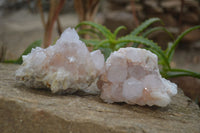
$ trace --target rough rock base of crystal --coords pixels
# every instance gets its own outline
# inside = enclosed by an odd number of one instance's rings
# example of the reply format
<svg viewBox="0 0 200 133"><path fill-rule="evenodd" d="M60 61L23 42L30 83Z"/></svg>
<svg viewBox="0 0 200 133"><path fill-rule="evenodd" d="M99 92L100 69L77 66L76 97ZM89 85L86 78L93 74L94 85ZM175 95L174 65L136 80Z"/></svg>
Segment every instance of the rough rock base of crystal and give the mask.
<svg viewBox="0 0 200 133"><path fill-rule="evenodd" d="M98 87L100 88L101 92L101 97L104 101L109 103L118 102L125 102L129 104L147 105L151 106L153 105L162 106L167 106L170 102L170 97L177 93L177 88L176 84L172 83L169 81L161 77L158 67L157 56L149 51L143 49L137 48L131 48L122 48L115 52L108 58L106 62L105 71L101 77L98 83Z"/></svg>
<svg viewBox="0 0 200 133"><path fill-rule="evenodd" d="M17 80L23 81L27 86L35 88L50 88L53 93L61 92L70 93L76 92L77 90L81 90L90 93L98 93L99 91L96 85L96 82L104 67L104 57L99 50L90 53L87 48L83 42L79 40L79 37L75 30L68 28L63 33L60 38L56 43L56 44L45 49L38 47L32 50L30 54L23 56L23 63L20 67L16 72L16 76Z"/></svg>

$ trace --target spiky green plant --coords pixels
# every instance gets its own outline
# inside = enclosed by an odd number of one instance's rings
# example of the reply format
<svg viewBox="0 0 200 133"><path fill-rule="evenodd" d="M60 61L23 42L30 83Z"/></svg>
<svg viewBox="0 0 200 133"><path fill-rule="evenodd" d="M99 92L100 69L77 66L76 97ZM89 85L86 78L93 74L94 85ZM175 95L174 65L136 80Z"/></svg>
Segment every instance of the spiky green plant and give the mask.
<svg viewBox="0 0 200 133"><path fill-rule="evenodd" d="M179 43L183 37L192 31L200 28L200 25L196 26L195 26L188 29L181 33L176 39L173 43L168 43L168 46L166 50L162 52L165 54L165 55L169 63L171 62L176 48ZM161 71L163 76L167 78L173 77L184 76L191 76L196 78L200 78L200 73L193 72L188 70L180 69L176 69L172 68L168 69L163 66Z"/></svg>
<svg viewBox="0 0 200 133"><path fill-rule="evenodd" d="M110 53L119 49L120 48L128 46L131 43L133 43L132 47L138 47L140 43L141 44L145 46L144 48L149 50L157 55L159 59L159 63L161 66L160 73L161 71L162 76L166 78L182 76L191 76L196 78L200 78L200 74L198 73L187 70L181 69L177 69L171 68L170 63L171 61L176 47L180 41L185 35L194 30L200 28L200 26L196 26L189 29L183 32L173 43L169 43L168 47L166 50L162 50L155 42L146 38L148 35L156 31L161 30L165 31L166 32L173 38L172 34L169 32L163 27L154 27L152 28L149 26L156 22L159 22L163 24L161 20L158 18L152 18L147 20L140 25L129 34L129 35L122 37L117 38L117 33L121 30L126 28L123 26L118 27L113 33L108 29L105 26L91 22L82 22L76 26L76 28L80 27L82 25L88 25L93 28L87 29L79 30L78 34L86 34L91 35L92 39L87 40L83 39L82 40L87 44L85 45L92 46L96 51L96 49L100 49L104 55L106 59L109 57Z"/></svg>
<svg viewBox="0 0 200 133"><path fill-rule="evenodd" d="M127 41L130 40L130 38L129 37L125 37L117 38L119 31L126 28L125 26L121 26L116 29L113 33L107 28L105 26L88 21L81 22L81 23L76 26L76 29L83 25L88 25L93 28L86 29L82 29L78 31L79 35L84 34L89 34L92 39L87 40L83 39L81 40L85 42L87 46L92 46L94 50L99 49L101 50L107 60L107 57L109 57L110 53L119 49L119 48L127 46L129 42L134 42L137 47L139 45L137 44L143 43L147 45L149 45L153 42L145 38L148 35L154 31L160 30L164 30L167 31L164 27L160 27L156 29L151 29L151 31L147 32L145 32L143 36L137 36L152 24L156 22L163 22L158 18L152 18L146 21L137 28L130 34L135 37L131 37L131 40L131 41Z"/></svg>

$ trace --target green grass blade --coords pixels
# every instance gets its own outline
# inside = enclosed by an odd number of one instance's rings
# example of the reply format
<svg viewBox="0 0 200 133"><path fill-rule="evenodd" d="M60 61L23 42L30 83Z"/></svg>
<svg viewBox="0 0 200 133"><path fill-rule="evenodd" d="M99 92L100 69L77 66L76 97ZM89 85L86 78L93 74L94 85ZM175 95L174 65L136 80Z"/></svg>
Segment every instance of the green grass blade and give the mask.
<svg viewBox="0 0 200 133"><path fill-rule="evenodd" d="M88 25L92 27L97 29L101 34L102 32L102 34L105 38L112 39L114 38L114 36L109 29L108 30L105 26L98 24L97 24L93 22L87 21L83 21L85 22L82 22L76 26L76 29L83 25Z"/></svg>
<svg viewBox="0 0 200 133"><path fill-rule="evenodd" d="M176 40L175 40L173 44L169 50L168 54L167 52L167 56L168 58L172 57L176 47L183 37L192 31L200 28L200 25L196 26L195 26L188 29L181 33L182 34L178 36Z"/></svg>
<svg viewBox="0 0 200 133"><path fill-rule="evenodd" d="M133 31L132 30L131 35L134 35L135 36L139 34L147 28L147 27L156 22L163 22L158 18L151 18L147 20L140 25Z"/></svg>
<svg viewBox="0 0 200 133"><path fill-rule="evenodd" d="M126 28L125 26L119 26L114 32L114 37L116 38L119 31L123 29L127 29Z"/></svg>
<svg viewBox="0 0 200 133"><path fill-rule="evenodd" d="M127 43L132 42L139 43L144 45L150 48L148 49L150 50L156 54L157 54L157 55L161 61L162 59L163 61L168 68L170 69L170 65L164 53L158 45L152 41L147 39L148 38L144 38L140 36L133 36L129 35L129 36L122 37L118 39L118 43L127 42Z"/></svg>
<svg viewBox="0 0 200 133"><path fill-rule="evenodd" d="M32 44L27 47L20 57L16 60L9 60L11 61L7 60L9 61L3 61L6 63L11 63L22 64L23 62L22 56L25 55L29 54L31 52L32 48L41 47L42 41L40 40L38 40L32 43Z"/></svg>
<svg viewBox="0 0 200 133"><path fill-rule="evenodd" d="M199 78L200 80L200 73L193 72L188 70L180 69L170 69L168 72L163 75L164 77L168 78L177 77L184 76L188 76L196 78Z"/></svg>

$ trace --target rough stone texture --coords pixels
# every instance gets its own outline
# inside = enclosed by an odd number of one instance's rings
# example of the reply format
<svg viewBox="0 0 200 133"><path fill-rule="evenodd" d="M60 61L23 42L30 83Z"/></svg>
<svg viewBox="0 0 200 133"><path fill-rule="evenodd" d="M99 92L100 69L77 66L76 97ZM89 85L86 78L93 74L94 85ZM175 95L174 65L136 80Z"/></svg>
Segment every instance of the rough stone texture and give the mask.
<svg viewBox="0 0 200 133"><path fill-rule="evenodd" d="M165 108L141 106L133 106L126 104L106 104L101 101L98 96L80 95L68 95L62 96L54 95L47 91L29 89L19 84L18 85L14 79L14 73L18 66L10 64L0 64L0 129L1 133L40 133L44 132L53 133L121 133L147 133L145 132L152 133L161 132L172 133L200 133L200 112L199 107L188 98L184 96L180 89L179 92L173 99L171 104Z"/></svg>
<svg viewBox="0 0 200 133"><path fill-rule="evenodd" d="M198 102L199 106L200 104L200 91L199 86L200 88L200 79L195 78L191 77L174 77L176 78L171 78L170 80L178 85L183 90L185 95L189 97L194 101Z"/></svg>

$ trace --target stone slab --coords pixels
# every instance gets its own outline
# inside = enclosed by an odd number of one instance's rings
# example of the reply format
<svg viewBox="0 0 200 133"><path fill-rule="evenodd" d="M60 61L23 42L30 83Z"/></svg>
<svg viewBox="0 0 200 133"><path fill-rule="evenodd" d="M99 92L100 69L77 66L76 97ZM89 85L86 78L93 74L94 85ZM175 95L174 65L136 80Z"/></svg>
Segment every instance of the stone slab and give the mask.
<svg viewBox="0 0 200 133"><path fill-rule="evenodd" d="M200 133L200 108L194 103L179 90L179 93L172 99L172 103L168 106L164 108L132 105L124 104L126 103L114 104L109 104L105 103L97 96L79 94L69 95L57 95L53 94L49 91L30 89L21 84L16 83L14 76L15 70L20 66L11 64L4 64L0 63L0 132L3 133L158 133Z"/></svg>

